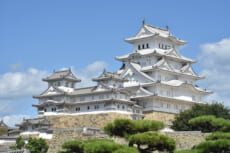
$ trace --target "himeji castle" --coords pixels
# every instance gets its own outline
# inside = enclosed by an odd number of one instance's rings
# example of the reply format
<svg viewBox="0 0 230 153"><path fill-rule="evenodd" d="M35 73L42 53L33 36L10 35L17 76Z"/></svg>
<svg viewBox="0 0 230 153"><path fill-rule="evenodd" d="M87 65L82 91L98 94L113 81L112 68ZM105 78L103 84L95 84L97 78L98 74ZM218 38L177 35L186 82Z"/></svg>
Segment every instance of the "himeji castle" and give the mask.
<svg viewBox="0 0 230 153"><path fill-rule="evenodd" d="M115 113L128 115L132 120L151 119L167 122L173 118L175 114L190 108L194 103L204 103L203 97L208 94L212 94L212 91L198 87L196 81L204 78L204 76L200 76L195 73L191 65L196 61L183 56L179 54L179 48L188 42L178 39L169 32L168 27L164 29L146 24L144 20L142 26L137 34L133 37L124 40L133 45L133 51L126 55L116 57L116 60L122 62L121 68L115 72L109 72L104 70L101 75L92 79L98 84L95 86L82 88L78 88L77 85L81 80L72 73L71 69L60 71L54 71L51 75L44 79L48 84L48 89L39 95L33 97L39 99L39 103L32 105L38 109L39 116L45 117L59 115L82 115L106 113Z"/></svg>

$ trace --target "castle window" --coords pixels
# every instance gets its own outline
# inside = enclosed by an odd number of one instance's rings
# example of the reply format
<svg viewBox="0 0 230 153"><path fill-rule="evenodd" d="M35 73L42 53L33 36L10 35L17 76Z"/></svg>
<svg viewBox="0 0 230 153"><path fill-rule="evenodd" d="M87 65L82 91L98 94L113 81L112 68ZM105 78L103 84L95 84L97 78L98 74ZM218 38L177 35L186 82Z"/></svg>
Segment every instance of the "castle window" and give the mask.
<svg viewBox="0 0 230 153"><path fill-rule="evenodd" d="M60 86L60 82L58 82L57 85Z"/></svg>
<svg viewBox="0 0 230 153"><path fill-rule="evenodd" d="M99 99L104 99L104 95L99 95Z"/></svg>
<svg viewBox="0 0 230 153"><path fill-rule="evenodd" d="M126 106L122 105L122 109L125 109L125 107Z"/></svg>
<svg viewBox="0 0 230 153"><path fill-rule="evenodd" d="M159 42L159 44L159 49L161 46Z"/></svg>
<svg viewBox="0 0 230 153"><path fill-rule="evenodd" d="M56 108L53 108L51 109L53 113L54 112L56 111Z"/></svg>
<svg viewBox="0 0 230 153"><path fill-rule="evenodd" d="M149 48L149 44L147 42L146 47L147 48Z"/></svg>
<svg viewBox="0 0 230 153"><path fill-rule="evenodd" d="M167 91L167 96L170 96L170 91Z"/></svg>
<svg viewBox="0 0 230 153"><path fill-rule="evenodd" d="M48 111L46 110L48 109L44 109L44 112Z"/></svg>
<svg viewBox="0 0 230 153"><path fill-rule="evenodd" d="M120 109L120 105L117 105L117 109Z"/></svg>
<svg viewBox="0 0 230 153"><path fill-rule="evenodd" d="M196 100L196 99L194 95L192 97L193 102L194 101Z"/></svg>
<svg viewBox="0 0 230 153"><path fill-rule="evenodd" d="M138 44L138 50L142 49L141 48L140 44L139 46Z"/></svg>
<svg viewBox="0 0 230 153"><path fill-rule="evenodd" d="M73 84L72 82L71 87L74 88L74 83Z"/></svg>
<svg viewBox="0 0 230 153"><path fill-rule="evenodd" d="M164 47L163 43L161 46L162 50Z"/></svg>
<svg viewBox="0 0 230 153"><path fill-rule="evenodd" d="M167 104L167 108L170 109L171 105L169 104Z"/></svg>
<svg viewBox="0 0 230 153"><path fill-rule="evenodd" d="M91 99L94 100L94 96L92 96Z"/></svg>
<svg viewBox="0 0 230 153"><path fill-rule="evenodd" d="M95 107L94 105L95 109L99 109L99 105L95 105Z"/></svg>
<svg viewBox="0 0 230 153"><path fill-rule="evenodd" d="M80 107L76 107L76 111L79 112L80 111Z"/></svg>
<svg viewBox="0 0 230 153"><path fill-rule="evenodd" d="M146 48L145 47L144 43L143 45L142 43L142 49Z"/></svg>
<svg viewBox="0 0 230 153"><path fill-rule="evenodd" d="M80 97L80 101L84 101L85 99L85 97Z"/></svg>
<svg viewBox="0 0 230 153"><path fill-rule="evenodd" d="M87 109L90 110L90 106L87 106Z"/></svg>
<svg viewBox="0 0 230 153"><path fill-rule="evenodd" d="M109 95L108 93L106 96L106 97L108 100L110 96Z"/></svg>
<svg viewBox="0 0 230 153"><path fill-rule="evenodd" d="M176 104L175 103L174 107L177 111L178 109L178 105Z"/></svg>
<svg viewBox="0 0 230 153"><path fill-rule="evenodd" d="M66 86L67 88L69 84L67 83L69 82L66 82Z"/></svg>

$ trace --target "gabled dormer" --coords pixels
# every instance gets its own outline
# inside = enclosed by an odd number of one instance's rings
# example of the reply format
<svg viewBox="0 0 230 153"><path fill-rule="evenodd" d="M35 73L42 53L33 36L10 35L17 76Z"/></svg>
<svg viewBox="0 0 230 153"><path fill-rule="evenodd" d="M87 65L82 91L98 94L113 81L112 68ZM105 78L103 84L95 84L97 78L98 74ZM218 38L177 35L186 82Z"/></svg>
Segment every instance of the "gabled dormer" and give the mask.
<svg viewBox="0 0 230 153"><path fill-rule="evenodd" d="M69 70L55 71L49 76L45 78L43 78L43 82L44 81L48 82L49 86L54 85L60 87L75 88L75 83L80 82L82 81L76 77L75 76L72 72L71 69L67 69Z"/></svg>
<svg viewBox="0 0 230 153"><path fill-rule="evenodd" d="M166 29L160 28L146 24L144 20L142 26L137 34L133 37L125 39L126 42L133 44L133 48L134 52L139 51L146 49L150 49L157 48L164 49L166 50L172 48L176 48L187 43L188 42L179 39L172 35L169 31L168 26L166 26Z"/></svg>
<svg viewBox="0 0 230 153"><path fill-rule="evenodd" d="M93 78L92 80L98 82L98 85L103 84L111 88L123 88L123 83L127 81L118 74L116 72L112 73L113 72L107 72L105 69L102 74L98 77L97 78Z"/></svg>

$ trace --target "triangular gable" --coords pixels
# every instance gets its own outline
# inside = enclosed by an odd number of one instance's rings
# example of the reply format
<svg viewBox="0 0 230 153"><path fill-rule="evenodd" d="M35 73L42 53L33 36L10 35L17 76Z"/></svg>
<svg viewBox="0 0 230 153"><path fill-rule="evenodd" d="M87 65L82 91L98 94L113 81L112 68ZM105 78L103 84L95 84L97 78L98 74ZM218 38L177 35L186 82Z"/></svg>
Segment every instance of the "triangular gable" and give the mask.
<svg viewBox="0 0 230 153"><path fill-rule="evenodd" d="M95 91L105 91L111 89L110 87L103 83L99 82L97 86L92 90Z"/></svg>
<svg viewBox="0 0 230 153"><path fill-rule="evenodd" d="M50 86L48 89L41 94L39 95L42 96L50 95L57 94L62 94L65 92L61 90L54 86Z"/></svg>
<svg viewBox="0 0 230 153"><path fill-rule="evenodd" d="M135 37L140 37L144 35L147 36L145 35L150 35L153 33L151 32L144 26L142 26L138 33L137 33Z"/></svg>
<svg viewBox="0 0 230 153"><path fill-rule="evenodd" d="M181 68L181 72L186 73L184 74L196 75L196 74L192 68L190 64L186 64L185 66Z"/></svg>
<svg viewBox="0 0 230 153"><path fill-rule="evenodd" d="M160 60L155 64L154 63L154 67L156 67L160 69L172 71L172 69L169 65L165 58L164 57Z"/></svg>
<svg viewBox="0 0 230 153"><path fill-rule="evenodd" d="M177 52L176 50L172 48L168 53L165 54L171 56L172 56L180 58L181 57Z"/></svg>
<svg viewBox="0 0 230 153"><path fill-rule="evenodd" d="M128 63L130 64L127 64L125 69L121 74L122 78L126 78L124 79L129 80L127 83L133 82L136 83L134 82L139 83L145 83L154 81L155 80L151 78L151 77L144 73L140 71L141 67L137 64L133 63Z"/></svg>
<svg viewBox="0 0 230 153"><path fill-rule="evenodd" d="M142 87L140 87L136 92L136 96L148 96L153 94Z"/></svg>

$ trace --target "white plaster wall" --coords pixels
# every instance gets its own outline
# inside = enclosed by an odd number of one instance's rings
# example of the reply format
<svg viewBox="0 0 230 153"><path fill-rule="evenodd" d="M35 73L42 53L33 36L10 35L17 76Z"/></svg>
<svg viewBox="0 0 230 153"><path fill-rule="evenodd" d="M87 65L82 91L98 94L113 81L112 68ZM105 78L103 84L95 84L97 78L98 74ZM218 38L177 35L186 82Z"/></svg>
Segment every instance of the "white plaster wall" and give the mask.
<svg viewBox="0 0 230 153"><path fill-rule="evenodd" d="M144 43L146 48L146 43L150 44L149 45L149 48L159 48L159 43L164 45L165 47L165 45L173 47L173 46L172 42L169 41L164 39L154 38L148 38L150 39L140 40L133 44L133 51L136 52L134 51L138 50L138 45L141 45L141 50L142 48L142 46ZM177 47L175 44L174 46L177 48Z"/></svg>

